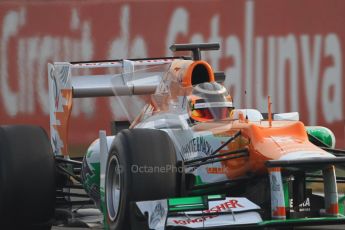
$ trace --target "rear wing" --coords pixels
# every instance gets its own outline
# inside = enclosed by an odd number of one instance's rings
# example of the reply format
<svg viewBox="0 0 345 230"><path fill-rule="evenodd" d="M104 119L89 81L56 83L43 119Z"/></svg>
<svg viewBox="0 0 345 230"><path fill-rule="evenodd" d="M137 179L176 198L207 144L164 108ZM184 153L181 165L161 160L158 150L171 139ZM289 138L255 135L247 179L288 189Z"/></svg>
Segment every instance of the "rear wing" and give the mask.
<svg viewBox="0 0 345 230"><path fill-rule="evenodd" d="M145 95L154 93L163 76L172 62L179 59L185 59L180 57L173 57L171 58L147 59L119 60L94 62L56 62L48 65L49 103L50 101L50 134L53 151L55 155L59 155L68 156L68 149L67 145L68 135L68 127L69 119L71 114L73 98L114 96L133 95Z"/></svg>
<svg viewBox="0 0 345 230"><path fill-rule="evenodd" d="M206 79L210 79L222 82L225 80L225 75L221 72L214 73L208 63L201 61L201 51L211 50L215 50L219 49L219 43L202 43L198 44L175 44L169 48L173 51L192 51L192 57L172 57L141 59L137 59L106 61L76 62L56 62L52 64L48 64L49 100L50 104L50 132L53 151L55 155L59 155L68 156L68 127L69 119L71 114L73 98L115 96L138 95L146 95L153 94L170 67L175 62L174 68L171 73L177 79L183 83L195 84ZM179 60L186 60L180 62Z"/></svg>

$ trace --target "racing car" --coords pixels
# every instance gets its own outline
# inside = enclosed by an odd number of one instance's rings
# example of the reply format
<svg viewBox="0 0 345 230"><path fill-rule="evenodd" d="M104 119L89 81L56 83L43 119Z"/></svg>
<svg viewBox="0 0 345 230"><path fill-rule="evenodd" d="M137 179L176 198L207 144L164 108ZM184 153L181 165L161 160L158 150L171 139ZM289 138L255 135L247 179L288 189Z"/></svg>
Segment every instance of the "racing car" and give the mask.
<svg viewBox="0 0 345 230"><path fill-rule="evenodd" d="M345 178L336 175L335 167L342 168L345 162L344 151L335 149L335 137L331 130L320 126L306 126L300 121L298 112L272 114L270 98L268 98L268 112L254 109L237 108L224 84L225 73L215 71L202 57L202 51L219 50L219 43L203 43L199 44L176 44L169 47L173 52L191 51L192 55L157 58L82 62L57 62L48 65L50 112L50 145L43 130L36 127L16 126L2 127L0 134L4 136L1 146L1 157L9 145L20 159L20 151L35 155L42 165L36 172L38 162L28 162L18 159L13 160L29 167L33 177L42 178L30 202L38 202L41 195L43 205L33 212L31 216L41 216L41 219L30 219L30 224L51 227L49 220L58 218L54 210L68 209L73 205L94 204L102 212L104 228L113 230L130 229L199 229L273 227L304 225L340 224L345 223L344 198L338 191L338 184L343 183ZM112 134L107 134L103 129L89 147L82 160L70 159L68 148L68 126L74 98L116 96L118 110L124 111L126 121L113 121ZM85 190L87 195L72 192L71 188ZM29 192L35 187L23 184ZM322 191L315 191L315 185L321 185ZM83 197L85 200L74 200L70 197ZM132 111L136 105L140 111ZM27 208L34 203L26 203ZM9 201L15 202L13 196Z"/></svg>

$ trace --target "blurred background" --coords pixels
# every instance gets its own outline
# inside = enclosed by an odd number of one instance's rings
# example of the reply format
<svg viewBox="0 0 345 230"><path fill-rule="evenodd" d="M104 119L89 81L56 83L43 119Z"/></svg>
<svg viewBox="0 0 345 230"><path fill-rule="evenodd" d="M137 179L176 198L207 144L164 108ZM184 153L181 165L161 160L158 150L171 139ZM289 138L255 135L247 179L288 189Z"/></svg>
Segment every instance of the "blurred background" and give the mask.
<svg viewBox="0 0 345 230"><path fill-rule="evenodd" d="M345 148L345 80L344 76L345 58L345 1L341 0L180 0L173 1L154 0L45 0L14 0L0 2L0 124L22 123L41 125L49 132L49 119L47 63L55 61L76 61L169 56L173 55L169 50L169 46L174 43L209 42L219 42L222 50L205 53L203 57L218 71L225 71L227 77L225 84L233 97L236 108L257 108L263 112L267 112L267 96L271 95L273 112L300 111L300 119L308 125L320 125L328 127L335 133L338 148ZM124 119L117 107L114 98L94 98L92 99L75 99L70 126L69 140L74 155L81 155L88 145L97 137L99 128L110 132L110 121Z"/></svg>

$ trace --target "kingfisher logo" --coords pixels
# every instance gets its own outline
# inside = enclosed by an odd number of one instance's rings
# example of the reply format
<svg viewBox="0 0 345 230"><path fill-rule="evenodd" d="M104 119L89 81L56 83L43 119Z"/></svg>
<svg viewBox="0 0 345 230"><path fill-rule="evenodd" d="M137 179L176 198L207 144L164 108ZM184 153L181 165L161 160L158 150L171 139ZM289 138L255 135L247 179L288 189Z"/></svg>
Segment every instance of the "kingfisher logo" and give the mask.
<svg viewBox="0 0 345 230"><path fill-rule="evenodd" d="M220 213L236 208L243 208L245 207L241 204L240 204L238 200L234 199L231 199L223 203L213 207L208 210L204 211L205 216L203 216L195 218L190 218L187 220L185 220L173 219L172 222L177 225L186 225L196 223L201 223L214 218L216 218L220 215L208 215L206 214L216 213Z"/></svg>

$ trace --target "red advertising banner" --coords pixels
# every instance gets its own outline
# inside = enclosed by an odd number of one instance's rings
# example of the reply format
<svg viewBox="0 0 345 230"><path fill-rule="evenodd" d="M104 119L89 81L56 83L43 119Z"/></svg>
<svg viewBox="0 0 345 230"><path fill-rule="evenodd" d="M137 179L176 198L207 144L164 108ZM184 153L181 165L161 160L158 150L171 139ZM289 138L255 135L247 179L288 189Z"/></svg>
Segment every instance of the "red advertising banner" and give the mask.
<svg viewBox="0 0 345 230"><path fill-rule="evenodd" d="M0 124L27 123L40 125L48 130L49 122L47 63L54 61L78 61L108 59L171 56L169 46L174 43L201 42L221 42L221 51L212 51L204 56L216 70L226 71L227 78L225 84L230 90L237 108L256 108L262 111L267 111L267 95L271 96L273 103L272 108L274 112L298 111L302 121L309 125L323 125L334 131L337 139L337 147L345 147L344 59L345 33L345 1L337 0L237 0L141 1L107 1L97 0L75 1L55 1L13 1L0 3ZM75 99L71 122L70 142L75 145L86 145L96 138L99 129L109 129L111 120L121 119L121 113L115 105L114 98L90 99Z"/></svg>

